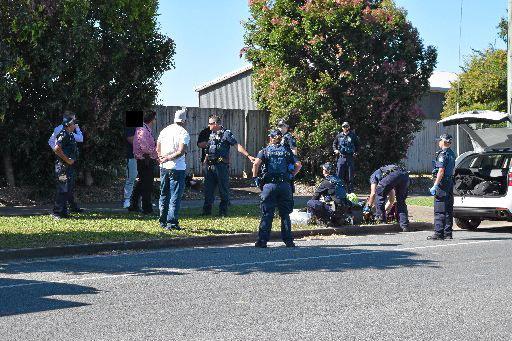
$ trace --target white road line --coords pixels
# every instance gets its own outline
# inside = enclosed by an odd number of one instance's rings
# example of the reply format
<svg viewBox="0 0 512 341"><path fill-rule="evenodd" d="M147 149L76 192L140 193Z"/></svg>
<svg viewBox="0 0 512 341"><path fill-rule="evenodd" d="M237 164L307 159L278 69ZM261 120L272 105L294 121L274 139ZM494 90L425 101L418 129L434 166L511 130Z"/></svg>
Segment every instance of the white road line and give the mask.
<svg viewBox="0 0 512 341"><path fill-rule="evenodd" d="M143 275L160 274L164 272L182 272L186 271L190 272L194 272L234 267L239 267L259 265L272 264L320 259L325 259L350 256L361 255L376 253L380 253L384 251L405 251L427 249L432 249L455 246L474 245L487 243L510 242L510 240L487 240L485 241L464 242L458 243L442 244L404 248L398 248L386 250L370 250L358 252L344 253L319 256L304 257L280 259L250 262L234 263L208 266L189 269L175 269L173 268L159 269L143 273ZM138 273L129 273L127 274L105 275L75 278L64 281L41 282L16 284L3 286L0 286L0 289L34 286L53 284L65 284L75 282L113 278L121 278L142 275ZM13 278L13 280L19 279L21 278Z"/></svg>

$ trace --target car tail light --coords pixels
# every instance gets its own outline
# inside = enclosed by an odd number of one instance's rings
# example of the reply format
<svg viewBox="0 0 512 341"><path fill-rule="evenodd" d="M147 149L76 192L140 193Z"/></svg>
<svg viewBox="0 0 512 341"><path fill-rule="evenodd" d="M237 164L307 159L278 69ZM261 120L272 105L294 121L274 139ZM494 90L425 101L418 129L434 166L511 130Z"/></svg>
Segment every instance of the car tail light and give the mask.
<svg viewBox="0 0 512 341"><path fill-rule="evenodd" d="M512 187L512 172L511 170L508 174L508 186L511 187Z"/></svg>

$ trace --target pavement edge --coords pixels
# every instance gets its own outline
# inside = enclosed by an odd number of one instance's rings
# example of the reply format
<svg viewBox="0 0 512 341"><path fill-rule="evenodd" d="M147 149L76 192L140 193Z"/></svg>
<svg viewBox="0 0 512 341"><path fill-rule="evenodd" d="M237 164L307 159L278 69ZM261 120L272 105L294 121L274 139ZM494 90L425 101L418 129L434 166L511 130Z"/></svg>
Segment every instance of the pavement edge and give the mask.
<svg viewBox="0 0 512 341"><path fill-rule="evenodd" d="M35 248L11 249L0 249L0 260L39 258L78 255L83 254L96 254L105 252L135 250L173 248L216 246L250 243L257 240L257 233L240 233L235 234L199 237L160 239L85 244ZM318 228L314 229L293 231L294 238L298 239L306 237L317 236L342 235L357 235L380 234L402 232L398 224L381 224L379 225L363 225L345 226L333 228ZM410 227L411 231L433 230L433 224L424 222L411 222ZM274 241L280 240L280 232L275 231L271 233L271 240Z"/></svg>

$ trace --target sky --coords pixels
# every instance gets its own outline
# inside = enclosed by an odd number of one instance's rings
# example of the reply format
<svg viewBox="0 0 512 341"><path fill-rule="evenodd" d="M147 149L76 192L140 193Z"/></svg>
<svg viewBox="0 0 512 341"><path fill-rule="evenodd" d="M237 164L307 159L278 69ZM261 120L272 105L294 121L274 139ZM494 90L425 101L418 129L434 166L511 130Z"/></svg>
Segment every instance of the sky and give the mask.
<svg viewBox="0 0 512 341"><path fill-rule="evenodd" d="M249 64L243 58L239 58L239 51L244 46L243 39L244 32L241 22L249 18L248 0L161 0L158 19L161 32L171 37L176 42L176 53L174 57L175 69L168 71L162 76L158 104L175 105L198 106L198 97L193 88ZM437 71L459 72L459 42L461 46L462 63L470 56L473 50L484 50L492 44L499 48L505 48L505 45L498 36L496 27L501 17L506 16L507 10L507 0L463 0L462 25L462 38L459 40L459 32L461 0L395 0L396 4L408 11L408 18L418 30L425 45L434 45L438 51Z"/></svg>

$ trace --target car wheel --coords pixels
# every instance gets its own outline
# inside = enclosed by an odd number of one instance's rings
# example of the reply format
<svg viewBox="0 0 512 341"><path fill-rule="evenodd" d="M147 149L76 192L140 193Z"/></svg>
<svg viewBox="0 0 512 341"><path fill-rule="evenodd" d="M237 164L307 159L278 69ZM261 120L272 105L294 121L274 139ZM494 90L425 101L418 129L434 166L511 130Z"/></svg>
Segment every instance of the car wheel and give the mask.
<svg viewBox="0 0 512 341"><path fill-rule="evenodd" d="M480 219L476 219L456 218L454 219L457 226L462 229L472 230L476 230L480 224L481 222L481 220Z"/></svg>

